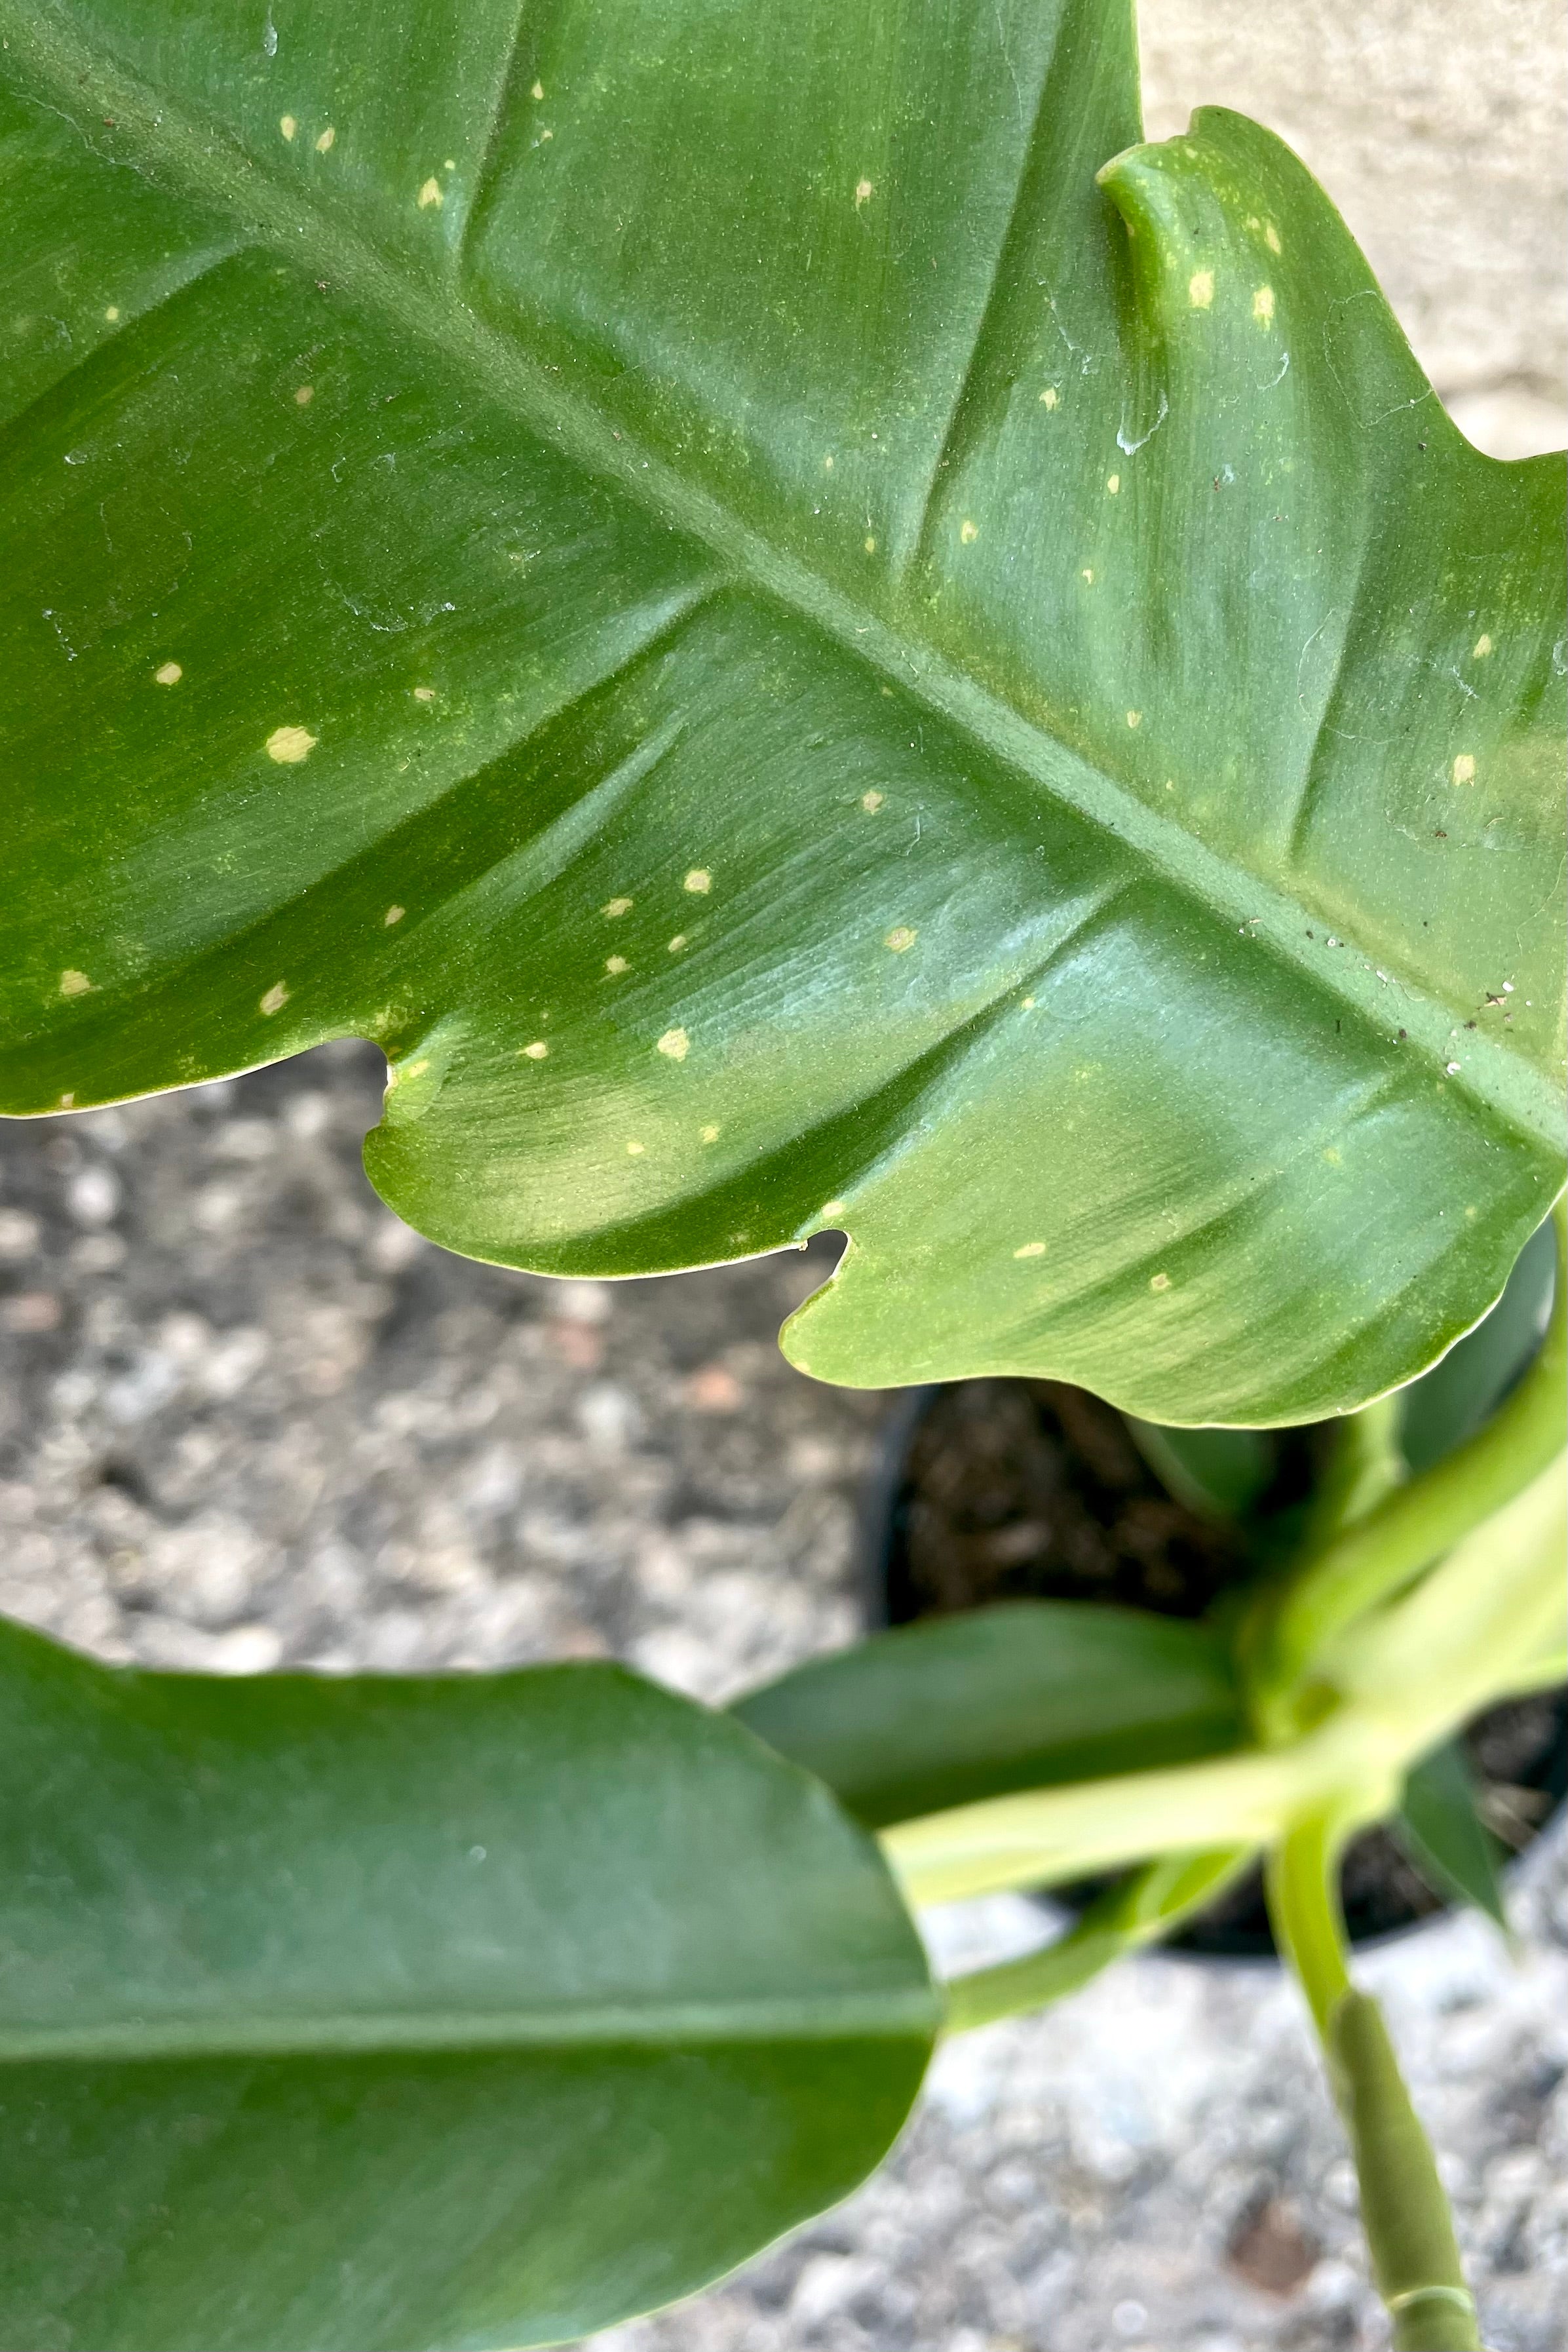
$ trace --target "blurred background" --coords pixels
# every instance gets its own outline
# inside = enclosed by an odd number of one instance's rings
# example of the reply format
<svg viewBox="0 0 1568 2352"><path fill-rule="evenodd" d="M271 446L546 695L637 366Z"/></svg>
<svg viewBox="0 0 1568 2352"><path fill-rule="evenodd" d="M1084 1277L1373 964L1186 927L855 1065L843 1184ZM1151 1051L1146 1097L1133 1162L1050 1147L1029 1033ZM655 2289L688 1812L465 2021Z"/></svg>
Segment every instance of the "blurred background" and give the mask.
<svg viewBox="0 0 1568 2352"><path fill-rule="evenodd" d="M381 1207L359 1171L359 1140L379 1111L381 1056L350 1043L242 1079L85 1117L0 1125L0 1607L107 1657L208 1670L486 1667L545 1656L611 1654L713 1699L854 1636L862 1614L855 1513L894 1400L814 1386L777 1356L775 1328L831 1265L831 1245L688 1277L620 1285L551 1283L444 1256ZM946 2051L897 2158L857 2199L679 2313L597 2339L601 2352L1369 2352L1387 2339L1362 2275L1353 2179L1294 2000L1274 1974L1152 1957L1123 1969L1047 2017L991 2029ZM1288 138L1341 204L1445 402L1479 446L1511 457L1567 439L1568 308L1563 272L1564 59L1557 6L1545 1L1143 0L1146 114L1157 137L1210 101L1257 115ZM1561 1837L1538 1846L1519 1893L1521 1945L1511 1957L1478 1920L1450 1921L1368 1962L1440 2145L1495 2352L1554 2352L1568 2335L1568 1906ZM1019 1903L941 1930L969 1958L1039 1934Z"/></svg>

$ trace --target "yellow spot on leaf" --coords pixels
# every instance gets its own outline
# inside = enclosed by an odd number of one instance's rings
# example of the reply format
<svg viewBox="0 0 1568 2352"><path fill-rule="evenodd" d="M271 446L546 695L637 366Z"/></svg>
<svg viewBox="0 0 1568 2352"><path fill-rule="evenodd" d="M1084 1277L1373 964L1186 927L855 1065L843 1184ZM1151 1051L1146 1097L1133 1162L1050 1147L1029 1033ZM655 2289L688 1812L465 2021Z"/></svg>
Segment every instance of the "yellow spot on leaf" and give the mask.
<svg viewBox="0 0 1568 2352"><path fill-rule="evenodd" d="M700 1130L700 1139L704 1144L711 1144L717 1140L721 1130L717 1125L706 1125Z"/></svg>
<svg viewBox="0 0 1568 2352"><path fill-rule="evenodd" d="M639 1140L632 1139L627 1141L625 1148L628 1156L643 1156L646 1147Z"/></svg>
<svg viewBox="0 0 1568 2352"><path fill-rule="evenodd" d="M874 814L883 806L885 796L880 792L873 790L862 795L860 804L863 811L870 814Z"/></svg>
<svg viewBox="0 0 1568 2352"><path fill-rule="evenodd" d="M818 1213L824 1218L835 1217L844 1213L846 1203L838 1198L824 1202Z"/></svg>
<svg viewBox="0 0 1568 2352"><path fill-rule="evenodd" d="M320 132L315 142L316 152L324 154L330 151L335 142L336 133L334 126L328 126Z"/></svg>
<svg viewBox="0 0 1568 2352"><path fill-rule="evenodd" d="M657 1041L656 1049L660 1054L674 1061L684 1061L688 1053L690 1041L686 1030L675 1026L663 1034Z"/></svg>
<svg viewBox="0 0 1568 2352"><path fill-rule="evenodd" d="M1476 761L1474 756L1468 753L1461 753L1455 758L1452 768L1452 779L1455 785L1467 785L1474 782L1476 772Z"/></svg>
<svg viewBox="0 0 1568 2352"><path fill-rule="evenodd" d="M1207 310L1212 305L1215 285L1213 271L1202 269L1194 273L1189 280L1188 289L1189 304L1196 309Z"/></svg>
<svg viewBox="0 0 1568 2352"><path fill-rule="evenodd" d="M687 936L684 934L676 934L667 943L667 952L677 953L684 950L687 943Z"/></svg>
<svg viewBox="0 0 1568 2352"><path fill-rule="evenodd" d="M1266 285L1255 290L1251 310L1255 320L1260 324L1268 325L1273 320L1275 307L1275 299L1272 288Z"/></svg>
<svg viewBox="0 0 1568 2352"><path fill-rule="evenodd" d="M280 1011L289 999L290 992L286 983L280 981L267 992L258 1002L262 1013L269 1016Z"/></svg>
<svg viewBox="0 0 1568 2352"><path fill-rule="evenodd" d="M79 970L67 969L61 972L58 984L59 992L63 997L71 998L89 992L93 984L87 974Z"/></svg>
<svg viewBox="0 0 1568 2352"><path fill-rule="evenodd" d="M1273 222L1266 223L1264 231L1265 240L1270 250L1278 256L1282 250L1279 231Z"/></svg>
<svg viewBox="0 0 1568 2352"><path fill-rule="evenodd" d="M897 926L887 934L884 942L885 946L894 953L903 953L912 947L917 936L916 929L906 926Z"/></svg>
<svg viewBox="0 0 1568 2352"><path fill-rule="evenodd" d="M1489 634L1483 633L1476 643L1472 650L1472 657L1479 659L1485 658L1490 655L1493 649L1493 642Z"/></svg>
<svg viewBox="0 0 1568 2352"><path fill-rule="evenodd" d="M1049 386L1040 394L1040 403L1050 411L1054 410L1059 404L1059 392L1056 386Z"/></svg>
<svg viewBox="0 0 1568 2352"><path fill-rule="evenodd" d="M427 704L434 699L435 690L428 686L417 686L413 690L413 698Z"/></svg>
<svg viewBox="0 0 1568 2352"><path fill-rule="evenodd" d="M1142 715L1141 711L1130 709L1126 713L1126 722L1129 729L1135 730L1141 724Z"/></svg>
<svg viewBox="0 0 1568 2352"><path fill-rule="evenodd" d="M444 203L444 194L439 182L432 175L420 186L416 201L419 208L441 208Z"/></svg>
<svg viewBox="0 0 1568 2352"><path fill-rule="evenodd" d="M170 660L160 666L153 674L155 682L166 687L177 684L183 677L183 667L177 661Z"/></svg>
<svg viewBox="0 0 1568 2352"><path fill-rule="evenodd" d="M382 919L383 927L390 928L393 927L403 919L406 911L402 906L394 904L388 908Z"/></svg>
<svg viewBox="0 0 1568 2352"><path fill-rule="evenodd" d="M304 761L319 740L301 726L285 725L275 730L267 740L265 748L268 756L279 764L298 764Z"/></svg>
<svg viewBox="0 0 1568 2352"><path fill-rule="evenodd" d="M624 957L614 955L606 960L604 968L606 972L612 976L618 976L627 971L630 968L629 962Z"/></svg>
<svg viewBox="0 0 1568 2352"><path fill-rule="evenodd" d="M854 193L854 203L858 212L874 193L873 183L867 178L863 177L857 183Z"/></svg>
<svg viewBox="0 0 1568 2352"><path fill-rule="evenodd" d="M972 520L965 519L961 524L959 535L961 543L967 545L974 543L978 535L978 528Z"/></svg>
<svg viewBox="0 0 1568 2352"><path fill-rule="evenodd" d="M1322 1158L1326 1163L1335 1166L1343 1164L1341 1153L1337 1148L1328 1147L1322 1151Z"/></svg>
<svg viewBox="0 0 1568 2352"><path fill-rule="evenodd" d="M1086 567L1082 572L1081 576L1086 584L1092 585L1095 576L1092 569Z"/></svg>
<svg viewBox="0 0 1568 2352"><path fill-rule="evenodd" d="M105 320L110 323L115 323L120 320L121 313L118 305L110 305L106 308L103 314Z"/></svg>
<svg viewBox="0 0 1568 2352"><path fill-rule="evenodd" d="M1035 1009L1036 1000L1033 995L1026 995L1020 1001L1020 1008L1026 1010Z"/></svg>
<svg viewBox="0 0 1568 2352"><path fill-rule="evenodd" d="M293 142L298 130L298 121L291 114L285 114L280 118L278 127L282 136L286 142Z"/></svg>
<svg viewBox="0 0 1568 2352"><path fill-rule="evenodd" d="M876 543L874 536L868 535L863 541L864 551L868 555L876 553Z"/></svg>
<svg viewBox="0 0 1568 2352"><path fill-rule="evenodd" d="M541 1039L531 1043L521 1050L521 1056L537 1061L541 1061L548 1057L549 1050L549 1044Z"/></svg>
<svg viewBox="0 0 1568 2352"><path fill-rule="evenodd" d="M711 889L712 882L711 873L707 869L695 868L686 872L683 887L689 893L705 896Z"/></svg>
<svg viewBox="0 0 1568 2352"><path fill-rule="evenodd" d="M308 384L298 386L294 395L296 404L304 407L309 404L314 395L313 387Z"/></svg>
<svg viewBox="0 0 1568 2352"><path fill-rule="evenodd" d="M1150 1290L1158 1294L1170 1288L1171 1278L1167 1273L1162 1272L1151 1276Z"/></svg>
<svg viewBox="0 0 1568 2352"><path fill-rule="evenodd" d="M537 79L531 87L530 95L537 101L541 101L545 96L545 90L541 80Z"/></svg>
<svg viewBox="0 0 1568 2352"><path fill-rule="evenodd" d="M604 905L601 910L605 918L612 919L618 919L631 910L634 903L632 898L622 896L613 898Z"/></svg>
<svg viewBox="0 0 1568 2352"><path fill-rule="evenodd" d="M1113 473L1107 478L1106 484L1107 492L1111 495L1118 495L1121 488L1121 479L1119 474Z"/></svg>
<svg viewBox="0 0 1568 2352"><path fill-rule="evenodd" d="M1042 1241L1032 1241L1022 1245L1014 1251L1012 1255L1016 1260L1021 1260L1038 1257L1046 1254L1047 1244Z"/></svg>

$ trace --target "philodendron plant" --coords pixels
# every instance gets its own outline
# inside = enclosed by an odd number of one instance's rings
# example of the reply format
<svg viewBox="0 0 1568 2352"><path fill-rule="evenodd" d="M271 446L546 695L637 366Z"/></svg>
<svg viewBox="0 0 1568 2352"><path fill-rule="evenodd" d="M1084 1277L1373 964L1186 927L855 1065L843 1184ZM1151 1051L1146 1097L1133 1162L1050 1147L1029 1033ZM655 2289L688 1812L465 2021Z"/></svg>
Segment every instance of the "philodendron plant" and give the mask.
<svg viewBox="0 0 1568 2352"><path fill-rule="evenodd" d="M0 950L0 1108L39 1114L215 1077L345 1034L377 1042L391 1073L369 1171L398 1212L455 1249L550 1274L641 1275L847 1234L841 1267L783 1335L802 1370L862 1385L1019 1371L1080 1381L1122 1408L1176 1491L1247 1517L1224 1430L1339 1423L1312 1506L1208 1622L1054 1602L883 1636L716 1715L601 1664L444 1679L210 1680L102 1669L13 1627L1 1648L0 2343L17 2347L482 2347L558 2342L689 2291L851 2187L895 2136L936 2034L1041 2002L1184 1918L1259 1853L1357 2156L1372 2258L1406 2352L1480 2343L1436 2172L1375 2007L1349 1979L1335 1893L1343 1839L1395 1813L1446 1886L1498 1900L1453 1734L1479 1708L1561 1677L1564 1280L1532 1364L1507 1307L1411 1389L1488 1311L1562 1186L1562 463L1488 460L1444 416L1340 219L1286 149L1228 112L1141 145L1130 0L0 0L6 352L0 509L7 918ZM1118 1873L1065 1939L1005 1969L933 1987L909 1906Z"/></svg>

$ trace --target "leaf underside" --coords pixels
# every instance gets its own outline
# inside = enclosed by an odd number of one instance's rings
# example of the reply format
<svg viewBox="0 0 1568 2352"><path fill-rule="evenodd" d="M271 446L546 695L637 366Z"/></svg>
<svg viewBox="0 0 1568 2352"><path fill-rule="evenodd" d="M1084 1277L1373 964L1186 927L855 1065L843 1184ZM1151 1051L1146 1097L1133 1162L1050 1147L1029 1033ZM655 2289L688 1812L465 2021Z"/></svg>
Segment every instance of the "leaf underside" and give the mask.
<svg viewBox="0 0 1568 2352"><path fill-rule="evenodd" d="M0 1818L0 2338L9 2352L74 2344L112 2352L469 2352L572 2338L691 2291L847 2190L883 2155L916 2089L937 2017L920 1944L875 1849L819 1788L736 1726L612 1667L574 1665L480 1678L217 1681L104 1670L14 1627L0 1629L4 1785L32 1794Z"/></svg>
<svg viewBox="0 0 1568 2352"><path fill-rule="evenodd" d="M1559 1184L1562 464L1499 465L1471 451L1440 411L1341 222L1290 153L1238 116L1202 113L1187 137L1141 148L1127 0L1004 0L993 9L860 0L427 0L391 15L361 0L276 0L268 38L221 0L0 0L6 304L0 593L12 913L0 967L0 1100L28 1113L202 1079L355 1033L386 1049L393 1079L367 1164L392 1205L451 1247L554 1273L634 1274L749 1254L841 1227L847 1258L785 1336L797 1363L851 1383L1026 1370L1076 1379L1159 1421L1291 1421L1345 1408L1418 1370L1483 1311Z"/></svg>

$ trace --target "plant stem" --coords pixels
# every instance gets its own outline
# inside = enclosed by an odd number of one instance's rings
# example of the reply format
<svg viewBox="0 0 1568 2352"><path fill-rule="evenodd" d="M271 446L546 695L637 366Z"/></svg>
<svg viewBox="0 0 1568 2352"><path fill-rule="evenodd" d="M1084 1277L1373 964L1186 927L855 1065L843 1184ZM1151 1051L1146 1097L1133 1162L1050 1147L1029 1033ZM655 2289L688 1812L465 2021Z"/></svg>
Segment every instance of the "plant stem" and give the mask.
<svg viewBox="0 0 1568 2352"><path fill-rule="evenodd" d="M1235 1847L1166 1857L1147 1864L1091 1904L1071 1929L1053 1943L1023 1958L959 1977L947 1983L945 2032L949 2035L1046 2006L1079 1988L1119 1958L1165 1936L1193 1913L1205 1907L1251 1857L1253 1848Z"/></svg>
<svg viewBox="0 0 1568 2352"><path fill-rule="evenodd" d="M1535 1361L1496 1414L1467 1442L1421 1476L1386 1494L1380 1504L1302 1560L1285 1584L1268 1592L1243 1642L1258 1734L1270 1745L1295 1736L1302 1727L1299 1700L1323 1650L1345 1625L1387 1598L1528 1486L1560 1452L1568 1398L1568 1223L1561 1200L1554 1212L1559 1255L1552 1320Z"/></svg>
<svg viewBox="0 0 1568 2352"><path fill-rule="evenodd" d="M1467 2288L1450 2214L1429 2142L1412 2105L1378 2004L1351 1983L1337 1886L1342 1836L1333 1817L1319 1813L1294 1825L1270 1860L1268 1894L1276 1936L1301 1981L1324 2049L1330 2080L1349 2137L1360 2187L1362 2216L1378 2289L1394 2320L1393 2352L1483 2352L1473 2300Z"/></svg>

